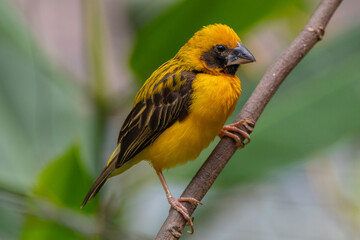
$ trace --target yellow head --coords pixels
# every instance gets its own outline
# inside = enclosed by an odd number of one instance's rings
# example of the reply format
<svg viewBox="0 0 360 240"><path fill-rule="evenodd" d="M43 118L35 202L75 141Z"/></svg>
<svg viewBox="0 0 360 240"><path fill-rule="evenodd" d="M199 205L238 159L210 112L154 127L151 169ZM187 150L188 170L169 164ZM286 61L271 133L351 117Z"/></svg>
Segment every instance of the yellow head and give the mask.
<svg viewBox="0 0 360 240"><path fill-rule="evenodd" d="M204 26L202 29L195 33L193 37L180 49L175 58L178 58L182 63L191 67L198 71L216 73L235 74L239 64L254 62L255 58L245 46L241 44L241 40L234 31L234 30L226 25L220 24Z"/></svg>

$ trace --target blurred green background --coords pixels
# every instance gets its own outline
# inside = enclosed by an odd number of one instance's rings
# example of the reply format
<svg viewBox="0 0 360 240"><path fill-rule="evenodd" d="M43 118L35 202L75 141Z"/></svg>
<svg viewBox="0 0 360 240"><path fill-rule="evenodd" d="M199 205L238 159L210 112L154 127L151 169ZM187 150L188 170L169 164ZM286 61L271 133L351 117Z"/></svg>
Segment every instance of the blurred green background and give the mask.
<svg viewBox="0 0 360 240"><path fill-rule="evenodd" d="M177 50L202 26L214 23L223 23L232 26L257 59L256 64L242 66L238 74L242 81L243 92L236 111L238 112L268 67L290 43L306 23L319 2L310 0L237 1L193 0L103 0L69 0L57 1L35 0L0 0L0 239L153 239L168 213L169 207L164 193L155 173L147 163L142 163L108 182L97 197L83 209L79 207L92 182L102 169L116 144L118 131L129 110L136 92L149 75L162 63L176 54ZM183 239L315 239L360 239L360 40L360 1L348 0L343 2L328 26L325 37L305 58L291 74L274 97L259 120L252 136L252 143L235 154L195 214L195 235L184 234ZM219 140L217 139L197 160L164 173L175 196L180 194Z"/></svg>

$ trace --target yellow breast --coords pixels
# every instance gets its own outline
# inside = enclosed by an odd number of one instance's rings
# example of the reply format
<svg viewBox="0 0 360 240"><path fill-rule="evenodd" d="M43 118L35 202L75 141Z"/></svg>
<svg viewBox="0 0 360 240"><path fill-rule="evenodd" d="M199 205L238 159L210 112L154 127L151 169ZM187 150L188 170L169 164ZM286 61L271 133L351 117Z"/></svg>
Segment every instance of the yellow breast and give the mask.
<svg viewBox="0 0 360 240"><path fill-rule="evenodd" d="M165 131L148 147L141 152L136 158L140 160L149 160L155 168L160 170L167 169L194 159L200 154L200 152L210 144L218 134L227 119L232 113L235 107L241 91L240 83L240 79L235 76L224 75L218 76L214 76L206 74L198 74L192 85L194 91L192 97L192 103L190 107L189 115L182 122L177 122Z"/></svg>

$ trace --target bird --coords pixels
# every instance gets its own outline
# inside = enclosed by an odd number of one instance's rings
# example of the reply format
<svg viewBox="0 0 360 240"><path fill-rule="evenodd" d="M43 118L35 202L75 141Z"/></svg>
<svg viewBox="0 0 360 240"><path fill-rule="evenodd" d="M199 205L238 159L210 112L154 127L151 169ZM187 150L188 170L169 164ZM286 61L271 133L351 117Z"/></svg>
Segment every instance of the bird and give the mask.
<svg viewBox="0 0 360 240"><path fill-rule="evenodd" d="M82 207L97 194L100 189L109 178L120 174L139 162L144 160L149 162L156 172L165 191L169 204L180 213L191 227L191 232L194 231L192 220L187 210L180 202L190 202L196 204L202 204L199 200L192 198L181 198L177 199L172 195L163 175L163 171L193 160L213 141L216 136L233 138L238 146L242 145L241 139L234 133L239 133L250 141L249 135L237 127L252 122L247 119L224 126L228 117L233 113L241 93L241 86L240 79L235 75L240 65L256 61L253 55L242 43L240 39L233 29L223 24L213 24L202 27L184 44L173 58L163 64L151 74L138 92L133 103L133 108L127 116L120 130L116 148L109 159L107 164L91 187L81 206Z"/></svg>

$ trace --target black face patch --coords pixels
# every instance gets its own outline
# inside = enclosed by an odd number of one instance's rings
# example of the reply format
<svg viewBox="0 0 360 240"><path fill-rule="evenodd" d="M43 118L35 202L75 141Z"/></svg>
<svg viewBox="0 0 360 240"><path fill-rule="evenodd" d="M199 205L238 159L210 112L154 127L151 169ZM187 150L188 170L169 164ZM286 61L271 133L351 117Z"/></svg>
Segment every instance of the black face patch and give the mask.
<svg viewBox="0 0 360 240"><path fill-rule="evenodd" d="M202 59L207 65L209 67L214 69L219 68L223 68L225 67L226 59L226 55L223 53L227 52L226 50L221 52L215 47L213 47L208 51L203 53L201 57L201 61Z"/></svg>
<svg viewBox="0 0 360 240"><path fill-rule="evenodd" d="M232 54L233 53L233 49L226 47L222 45L217 45L212 48L208 51L203 53L201 56L201 60L203 60L209 68L216 69L222 69L222 72L229 74L235 74L238 67L238 65L234 65L226 67L227 60L228 56Z"/></svg>

